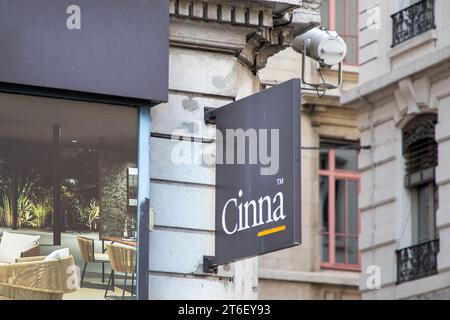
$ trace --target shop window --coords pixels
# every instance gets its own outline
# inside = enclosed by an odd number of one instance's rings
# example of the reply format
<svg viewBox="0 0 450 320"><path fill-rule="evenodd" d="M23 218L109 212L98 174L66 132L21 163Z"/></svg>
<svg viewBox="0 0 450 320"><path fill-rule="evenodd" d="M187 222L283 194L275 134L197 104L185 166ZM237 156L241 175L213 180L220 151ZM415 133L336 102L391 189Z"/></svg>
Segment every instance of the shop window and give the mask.
<svg viewBox="0 0 450 320"><path fill-rule="evenodd" d="M322 0L321 12L322 26L326 27L328 30L335 31L344 39L347 45L348 49L347 57L344 61L345 64L350 65L358 65L358 19L359 15L358 4L358 0Z"/></svg>
<svg viewBox="0 0 450 320"><path fill-rule="evenodd" d="M360 229L360 218L358 206L358 197L360 189L360 175L357 165L358 151L354 148L347 148L355 143L333 143L321 143L319 180L320 196L321 236L321 264L322 268L349 270L354 270L356 271L360 269L360 257L358 247L358 241Z"/></svg>
<svg viewBox="0 0 450 320"><path fill-rule="evenodd" d="M17 95L1 94L0 102L0 230L17 229L32 233L39 230L48 245L53 234L55 243L59 245L61 232L72 235L82 233L90 237L122 237L126 234L132 235L135 222L136 208L136 180L136 173L130 174L131 169L136 167L136 154L138 114L136 108L108 105L102 105ZM71 238L65 236L62 240Z"/></svg>

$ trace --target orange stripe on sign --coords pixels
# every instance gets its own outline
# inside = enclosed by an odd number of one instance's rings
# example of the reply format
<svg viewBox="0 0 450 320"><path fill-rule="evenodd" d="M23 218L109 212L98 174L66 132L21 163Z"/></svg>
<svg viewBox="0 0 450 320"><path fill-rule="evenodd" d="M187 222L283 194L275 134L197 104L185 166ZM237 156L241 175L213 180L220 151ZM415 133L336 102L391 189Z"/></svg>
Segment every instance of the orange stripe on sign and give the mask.
<svg viewBox="0 0 450 320"><path fill-rule="evenodd" d="M263 237L272 234L280 232L286 230L286 226L284 225L279 227L278 227L262 231L258 233L258 237Z"/></svg>

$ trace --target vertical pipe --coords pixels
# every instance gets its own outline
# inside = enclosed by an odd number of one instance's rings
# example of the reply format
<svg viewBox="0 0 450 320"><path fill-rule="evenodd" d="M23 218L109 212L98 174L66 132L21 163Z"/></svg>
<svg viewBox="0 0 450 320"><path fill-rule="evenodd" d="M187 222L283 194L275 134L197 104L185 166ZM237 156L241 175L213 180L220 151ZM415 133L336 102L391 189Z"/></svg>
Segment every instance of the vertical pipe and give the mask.
<svg viewBox="0 0 450 320"><path fill-rule="evenodd" d="M57 246L61 245L61 229L62 225L61 200L61 183L60 160L60 152L61 146L60 142L61 136L61 129L59 125L54 125L53 128L52 155L52 163L53 197L53 245Z"/></svg>
<svg viewBox="0 0 450 320"><path fill-rule="evenodd" d="M150 196L151 142L150 138L151 132L151 118L150 107L146 106L139 107L138 142L138 195L137 218L137 238L138 242L137 259L137 287L136 291L138 300L148 300L149 296L149 225L150 203Z"/></svg>

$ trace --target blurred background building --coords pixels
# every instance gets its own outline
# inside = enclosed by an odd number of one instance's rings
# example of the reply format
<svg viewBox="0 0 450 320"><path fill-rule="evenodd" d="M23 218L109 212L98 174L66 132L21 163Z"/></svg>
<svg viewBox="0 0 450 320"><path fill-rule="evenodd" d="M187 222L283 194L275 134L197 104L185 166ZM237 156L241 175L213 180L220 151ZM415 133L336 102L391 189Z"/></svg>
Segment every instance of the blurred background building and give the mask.
<svg viewBox="0 0 450 320"><path fill-rule="evenodd" d="M360 283L363 299L450 299L450 108L450 21L448 17L450 2L446 0L364 0L359 2L359 22L360 38L359 45L360 79L358 86L342 95L341 103L357 111L362 145L371 145L371 150L362 150L359 160L362 182L359 204L362 220L362 231L360 241L363 276ZM377 272L370 274L364 273L371 265L378 269L381 281L379 290L372 290Z"/></svg>
<svg viewBox="0 0 450 320"><path fill-rule="evenodd" d="M358 208L358 196L360 189L360 174L358 170L359 134L356 110L340 104L341 90L321 92L303 90L302 97L301 131L302 135L302 196L302 240L301 246L260 257L259 262L259 299L359 299L360 295L358 289L361 263L358 247L360 216ZM324 1L310 1L306 4L325 28L338 32L348 44L348 54L344 64L343 89L348 91L357 85L359 70L358 35L359 31L358 22L359 5L357 0L326 0ZM269 59L267 67L259 73L260 79L263 89L295 77L301 77L301 56L290 48ZM307 80L317 83L322 81L320 73L327 82L336 83L338 75L337 69L319 69L318 63L308 58L305 73Z"/></svg>

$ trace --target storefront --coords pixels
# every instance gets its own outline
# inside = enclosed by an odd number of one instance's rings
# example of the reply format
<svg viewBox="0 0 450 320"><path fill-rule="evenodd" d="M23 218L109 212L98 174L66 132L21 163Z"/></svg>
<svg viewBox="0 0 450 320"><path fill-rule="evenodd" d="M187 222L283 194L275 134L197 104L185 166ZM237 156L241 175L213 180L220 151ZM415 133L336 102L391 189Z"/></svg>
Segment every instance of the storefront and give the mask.
<svg viewBox="0 0 450 320"><path fill-rule="evenodd" d="M148 278L143 270L148 270L148 251L150 180L150 108L168 99L168 30L169 3L163 0L149 2L135 1L129 6L120 1L78 1L77 5L64 1L47 1L44 5L25 1L3 1L0 5L0 34L5 43L0 51L0 147L0 227L40 235L43 252L62 246L73 248L76 235L87 235L103 241L113 238L127 238L137 241L138 253L137 272L137 288L138 298L148 298Z"/></svg>
<svg viewBox="0 0 450 320"><path fill-rule="evenodd" d="M66 1L48 1L50 7L29 9L33 1L2 1L0 11L0 35L15 45L0 50L0 179L0 225L7 229L44 234L47 246L69 246L75 235L86 234L101 240L104 236L131 237L136 233L138 246L137 295L138 299L257 298L257 258L249 259L219 267L216 275L203 272L203 257L214 255L214 231L215 171L213 166L197 161L176 163L173 159L174 152L180 144L195 152L213 153L214 126L204 122L204 107L219 107L260 91L257 72L264 67L269 57L289 46L294 34L310 28L311 24L298 1L133 1L136 5L123 5L121 1L80 1L75 5ZM10 30L22 21L24 28L15 41ZM23 15L8 15L4 12L21 12L20 5L28 7ZM150 208L155 212L150 233ZM298 14L290 20L289 15L295 8Z"/></svg>

